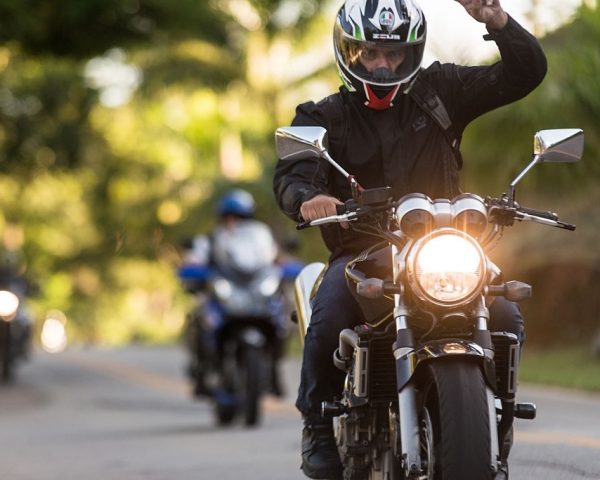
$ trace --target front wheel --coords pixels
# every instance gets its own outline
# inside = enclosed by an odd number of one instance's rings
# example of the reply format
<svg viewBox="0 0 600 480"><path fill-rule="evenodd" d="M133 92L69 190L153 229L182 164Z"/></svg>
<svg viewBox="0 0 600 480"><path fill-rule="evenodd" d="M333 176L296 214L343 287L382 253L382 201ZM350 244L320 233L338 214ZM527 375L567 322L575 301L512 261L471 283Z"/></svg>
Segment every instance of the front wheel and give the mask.
<svg viewBox="0 0 600 480"><path fill-rule="evenodd" d="M484 480L492 480L491 449L491 439L487 393L487 387L480 368L477 364L460 359L446 359L429 364L429 382L426 389L421 419L421 442L424 458L433 464L433 468L428 464L428 478L436 480L463 480L469 478Z"/></svg>
<svg viewBox="0 0 600 480"><path fill-rule="evenodd" d="M244 421L247 426L254 426L260 421L260 400L262 389L264 366L264 353L262 349L253 347L246 347L243 352L242 357L242 361L240 366L242 375L242 386L244 397L243 405Z"/></svg>
<svg viewBox="0 0 600 480"><path fill-rule="evenodd" d="M13 359L11 341L11 332L8 324L4 323L0 325L0 360L1 364L0 373L0 377L3 383L10 382L13 378Z"/></svg>

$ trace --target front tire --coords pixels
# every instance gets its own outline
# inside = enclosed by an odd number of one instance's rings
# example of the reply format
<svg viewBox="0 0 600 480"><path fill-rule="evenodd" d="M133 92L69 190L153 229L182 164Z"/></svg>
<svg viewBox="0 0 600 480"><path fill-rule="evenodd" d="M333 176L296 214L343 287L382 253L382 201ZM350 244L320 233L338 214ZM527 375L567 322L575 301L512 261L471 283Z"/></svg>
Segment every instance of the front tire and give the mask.
<svg viewBox="0 0 600 480"><path fill-rule="evenodd" d="M12 352L10 327L8 324L0 325L0 360L1 364L0 373L0 377L3 383L7 383L13 380L14 371L14 362Z"/></svg>
<svg viewBox="0 0 600 480"><path fill-rule="evenodd" d="M433 430L432 434L434 453L427 456L434 461L433 480L462 480L471 478L479 480L492 480L491 457L491 439L486 384L479 366L460 358L446 359L429 364L430 381L426 393L423 410L430 418L429 427L422 423L422 428L429 428Z"/></svg>
<svg viewBox="0 0 600 480"><path fill-rule="evenodd" d="M243 408L244 414L244 421L247 426L254 426L260 421L260 402L262 382L263 366L263 350L252 347L246 347L243 353L241 366L243 377L242 385L244 396Z"/></svg>

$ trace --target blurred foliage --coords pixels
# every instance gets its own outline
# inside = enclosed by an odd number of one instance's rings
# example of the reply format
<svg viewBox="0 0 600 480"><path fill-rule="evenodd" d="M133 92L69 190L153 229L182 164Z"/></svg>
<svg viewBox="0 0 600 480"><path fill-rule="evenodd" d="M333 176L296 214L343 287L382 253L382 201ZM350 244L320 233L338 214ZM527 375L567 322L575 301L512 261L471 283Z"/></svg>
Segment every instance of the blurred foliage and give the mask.
<svg viewBox="0 0 600 480"><path fill-rule="evenodd" d="M40 287L32 305L40 320L48 309L60 309L68 315L71 338L99 342L121 343L136 339L156 341L177 336L188 304L174 273L180 258L179 246L184 238L212 229L214 200L233 185L248 189L257 198L259 218L271 224L281 243L296 235L293 224L277 210L270 187L274 165L273 132L277 126L289 124L297 103L326 96L337 88L338 80L331 52L331 26L337 1L299 0L175 0L80 1L26 0L22 2L0 0L0 238L6 259L21 262L29 278ZM572 22L544 39L551 69L543 85L524 100L485 116L469 127L464 142L466 187L483 194L497 194L528 160L533 132L542 128L579 126L586 131L585 160L577 166L539 166L519 187L519 198L535 200L540 208L565 208L575 221L594 226L569 238L573 248L567 253L584 262L597 262L597 252L576 247L577 242L593 242L600 227L591 212L600 195L596 184L600 171L595 161L600 141L594 127L600 117L600 52L600 22L597 9L584 6ZM525 229L522 236L513 235L499 256L525 252L538 240L563 259L565 231L544 235ZM299 256L308 261L326 258L317 230L302 232Z"/></svg>
<svg viewBox="0 0 600 480"><path fill-rule="evenodd" d="M188 305L175 276L181 240L196 233L209 231L213 224L213 200L231 186L243 186L256 196L261 218L272 223L282 243L293 227L273 206L271 183L274 155L272 143L274 126L289 121L278 118L281 76L295 46L313 48L308 37L327 5L315 0L210 0L205 2L150 0L106 1L47 0L16 2L0 0L0 234L3 261L19 262L38 291L31 303L39 321L49 309L60 309L68 315L71 339L116 343L135 339L158 340L177 336ZM314 69L303 74L310 82Z"/></svg>
<svg viewBox="0 0 600 480"><path fill-rule="evenodd" d="M223 10L214 8L216 2L181 0L170 2L159 0L88 0L84 1L28 0L17 2L10 0L0 0L0 42L15 43L25 52L35 55L46 55L85 59L117 46L121 47L136 46L143 42L163 42L182 37L206 38L217 43L226 43L228 39L227 31L228 23Z"/></svg>
<svg viewBox="0 0 600 480"><path fill-rule="evenodd" d="M600 133L596 128L600 113L600 99L597 94L600 90L600 50L596 47L600 42L600 13L597 8L583 5L572 22L545 37L542 42L548 58L548 74L543 83L523 100L492 112L478 120L467 130L463 144L467 164L466 179L468 185L475 184L479 187L501 189L524 167L532 150L533 135L537 130L553 128L583 128L585 135L585 149L582 162L571 166L546 165L535 169L526 179L521 188L526 185L528 190L548 195L559 191L584 194L600 178L600 163L593 160L600 155Z"/></svg>
<svg viewBox="0 0 600 480"><path fill-rule="evenodd" d="M539 344L587 342L600 327L600 306L595 293L600 285L600 252L597 247L600 225L598 213L600 169L600 132L597 127L600 117L600 49L600 12L597 7L584 4L570 23L545 37L542 42L548 58L549 72L541 86L523 100L490 113L478 120L467 130L463 144L466 159L465 184L467 189L486 195L498 195L507 189L509 182L530 162L534 135L537 130L553 128L582 128L585 135L585 146L582 160L575 164L544 164L535 167L517 186L517 200L524 206L558 212L562 220L577 224L576 232L545 228L539 225L521 225L507 231L494 255L508 278L518 278L533 285L534 299L522 304L527 325L528 341Z"/></svg>

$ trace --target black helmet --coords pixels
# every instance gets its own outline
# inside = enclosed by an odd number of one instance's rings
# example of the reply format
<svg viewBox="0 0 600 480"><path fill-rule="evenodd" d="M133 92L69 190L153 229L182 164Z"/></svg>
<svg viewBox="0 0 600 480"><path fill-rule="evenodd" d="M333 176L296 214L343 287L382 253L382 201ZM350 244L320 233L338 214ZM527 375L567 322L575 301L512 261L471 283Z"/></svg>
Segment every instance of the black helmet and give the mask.
<svg viewBox="0 0 600 480"><path fill-rule="evenodd" d="M334 29L334 45L336 62L344 85L350 91L364 95L366 105L375 109L389 108L399 91L406 92L418 73L422 62L426 36L426 20L420 7L412 0L347 0L338 12Z"/></svg>

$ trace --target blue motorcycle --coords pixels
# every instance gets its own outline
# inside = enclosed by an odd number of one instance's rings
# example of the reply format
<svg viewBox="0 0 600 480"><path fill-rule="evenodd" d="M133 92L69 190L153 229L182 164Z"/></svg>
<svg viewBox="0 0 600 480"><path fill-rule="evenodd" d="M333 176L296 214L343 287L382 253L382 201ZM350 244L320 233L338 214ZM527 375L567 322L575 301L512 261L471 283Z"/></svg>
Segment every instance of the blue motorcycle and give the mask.
<svg viewBox="0 0 600 480"><path fill-rule="evenodd" d="M289 327L283 290L286 280L293 280L302 266L292 261L282 265L276 263L277 246L267 225L254 220L245 220L218 229L207 240L209 262L205 264L184 264L178 272L189 293L195 294L196 304L186 321L185 339L190 356L189 372L196 396L212 398L218 423L222 425L230 424L237 417L241 417L247 426L258 424L261 415L260 400L265 393L283 394L278 368Z"/></svg>

